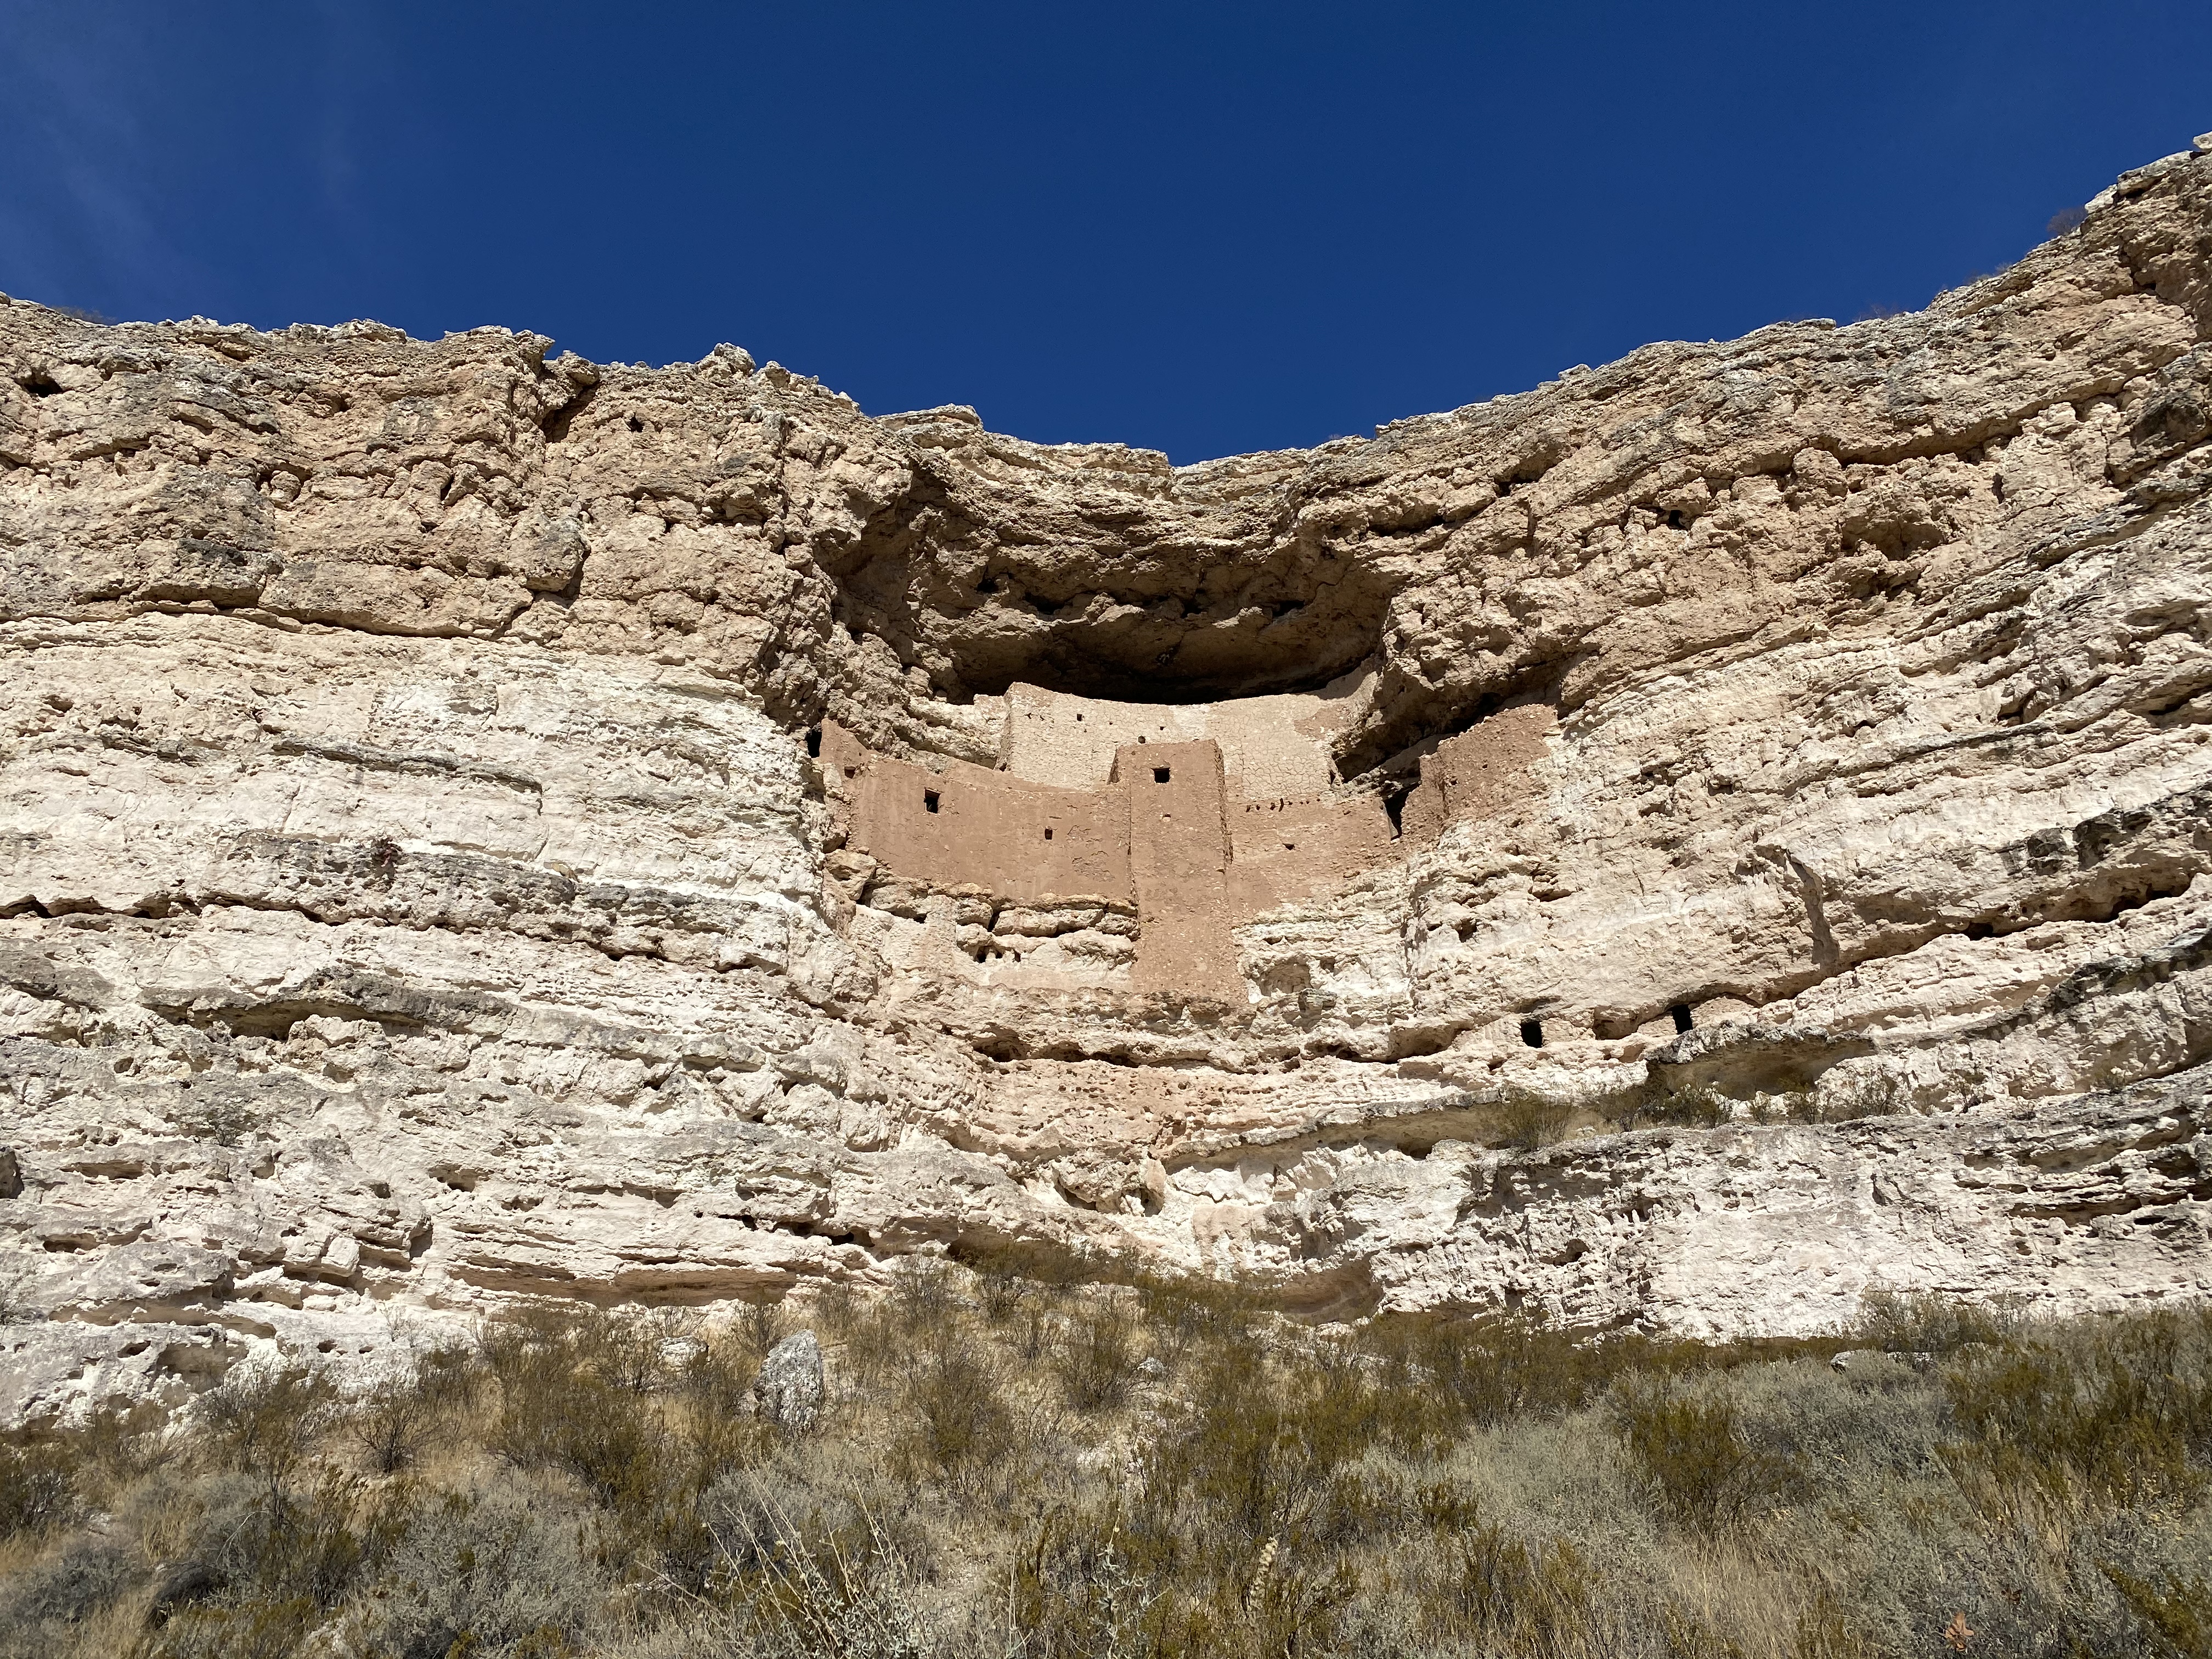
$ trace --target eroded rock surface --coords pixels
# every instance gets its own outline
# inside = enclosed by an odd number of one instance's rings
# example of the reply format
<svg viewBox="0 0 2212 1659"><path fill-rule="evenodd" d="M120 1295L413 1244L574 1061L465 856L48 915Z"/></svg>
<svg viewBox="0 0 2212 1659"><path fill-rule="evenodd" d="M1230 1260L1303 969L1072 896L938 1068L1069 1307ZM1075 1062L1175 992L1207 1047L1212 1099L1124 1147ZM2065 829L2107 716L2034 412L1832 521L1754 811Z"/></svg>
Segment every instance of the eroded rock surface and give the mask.
<svg viewBox="0 0 2212 1659"><path fill-rule="evenodd" d="M1575 1321L1713 1333L1820 1328L1875 1284L2069 1304L2204 1296L2212 1280L2212 142L2100 195L2082 227L1917 315L1651 348L1527 392L1322 447L1176 468L1150 452L1003 438L963 408L883 416L732 347L667 368L589 364L497 328L418 343L388 329L90 324L21 301L0 305L0 1243L18 1319L0 1329L0 1414L22 1421L189 1391L254 1342L362 1354L516 1294L711 1304L878 1273L904 1252L1036 1242L1274 1273L1310 1309L1540 1307Z"/></svg>

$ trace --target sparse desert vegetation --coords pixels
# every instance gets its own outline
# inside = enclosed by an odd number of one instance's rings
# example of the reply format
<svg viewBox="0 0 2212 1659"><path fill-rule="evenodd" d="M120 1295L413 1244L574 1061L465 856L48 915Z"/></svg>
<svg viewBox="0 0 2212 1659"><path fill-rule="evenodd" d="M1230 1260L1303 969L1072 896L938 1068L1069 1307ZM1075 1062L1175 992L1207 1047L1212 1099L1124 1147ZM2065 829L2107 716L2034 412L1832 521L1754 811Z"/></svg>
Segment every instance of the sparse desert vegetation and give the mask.
<svg viewBox="0 0 2212 1659"><path fill-rule="evenodd" d="M240 1367L173 1429L114 1422L0 1449L0 1654L189 1659L773 1656L1237 1659L1338 1655L1844 1659L1895 1655L2203 1656L2212 1649L2212 1312L2163 1311L2033 1324L1952 1304L1875 1299L1856 1329L1823 1341L1704 1346L1630 1335L1579 1340L1522 1320L1298 1325L1233 1286L1152 1280L1079 1285L1064 1263L915 1264L884 1295L842 1291L711 1326L675 1312L526 1308L350 1395L307 1369ZM831 1392L819 1422L793 1431L754 1412L750 1384L771 1346L804 1324L824 1344Z"/></svg>

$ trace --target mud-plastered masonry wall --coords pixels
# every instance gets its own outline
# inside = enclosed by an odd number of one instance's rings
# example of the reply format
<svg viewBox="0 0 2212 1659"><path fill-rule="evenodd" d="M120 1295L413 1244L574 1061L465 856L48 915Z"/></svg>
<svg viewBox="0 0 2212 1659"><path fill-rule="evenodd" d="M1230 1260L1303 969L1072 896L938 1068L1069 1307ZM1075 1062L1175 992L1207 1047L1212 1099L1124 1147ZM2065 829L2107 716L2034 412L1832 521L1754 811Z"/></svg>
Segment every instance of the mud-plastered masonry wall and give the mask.
<svg viewBox="0 0 2212 1659"><path fill-rule="evenodd" d="M1417 781L1400 797L1338 784L1328 739L1349 721L1364 688L1355 675L1319 695L1285 695L1194 705L1154 705L1086 698L1018 684L1006 695L998 768L952 760L940 770L872 752L832 720L820 728L817 758L842 846L899 877L1030 905L1097 904L1134 912L1138 929L1129 989L1243 1002L1233 930L1285 905L1333 890L1434 839L1450 822L1495 813L1528 793L1554 716L1542 703L1513 708L1407 758Z"/></svg>

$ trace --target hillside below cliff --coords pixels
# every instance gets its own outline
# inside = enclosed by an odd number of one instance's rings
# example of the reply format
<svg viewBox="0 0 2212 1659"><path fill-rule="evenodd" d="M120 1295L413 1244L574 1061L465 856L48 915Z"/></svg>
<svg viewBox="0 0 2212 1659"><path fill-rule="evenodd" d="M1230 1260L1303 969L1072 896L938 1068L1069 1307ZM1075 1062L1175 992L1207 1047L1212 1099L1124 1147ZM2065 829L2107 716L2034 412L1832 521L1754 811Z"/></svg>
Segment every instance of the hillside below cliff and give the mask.
<svg viewBox="0 0 2212 1659"><path fill-rule="evenodd" d="M2011 1297L2047 1310L2204 1298L2212 1275L2212 140L2122 178L2073 230L1917 314L1651 347L1524 392L1299 451L1174 466L1151 451L1006 438L963 407L883 416L732 346L667 368L592 364L504 328L416 342L391 328L94 323L0 301L0 1417L52 1423L119 1397L184 1398L258 1344L346 1357L522 1296L716 1307L879 1276L898 1257L1045 1248L1258 1279L1299 1312L1535 1310L1571 1326L1723 1335L1829 1329L1871 1288Z"/></svg>

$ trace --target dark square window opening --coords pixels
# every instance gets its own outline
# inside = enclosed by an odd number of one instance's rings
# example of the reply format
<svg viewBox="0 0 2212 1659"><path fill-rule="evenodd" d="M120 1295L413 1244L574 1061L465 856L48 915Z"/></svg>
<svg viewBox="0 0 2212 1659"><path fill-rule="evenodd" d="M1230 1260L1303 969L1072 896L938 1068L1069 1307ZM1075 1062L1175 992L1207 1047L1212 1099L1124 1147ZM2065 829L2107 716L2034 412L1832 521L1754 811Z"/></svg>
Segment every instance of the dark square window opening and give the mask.
<svg viewBox="0 0 2212 1659"><path fill-rule="evenodd" d="M939 812L940 804L940 796L939 791L930 790L924 793L924 804L926 811L933 814Z"/></svg>
<svg viewBox="0 0 2212 1659"><path fill-rule="evenodd" d="M1167 784L1170 779L1170 768L1164 766L1152 768L1153 778L1156 784Z"/></svg>
<svg viewBox="0 0 2212 1659"><path fill-rule="evenodd" d="M1054 840L1054 830L1048 827L1043 830L1043 840L1049 841Z"/></svg>

